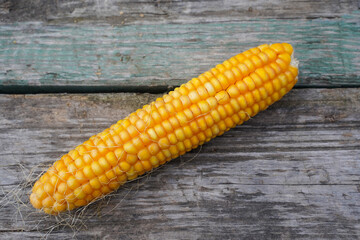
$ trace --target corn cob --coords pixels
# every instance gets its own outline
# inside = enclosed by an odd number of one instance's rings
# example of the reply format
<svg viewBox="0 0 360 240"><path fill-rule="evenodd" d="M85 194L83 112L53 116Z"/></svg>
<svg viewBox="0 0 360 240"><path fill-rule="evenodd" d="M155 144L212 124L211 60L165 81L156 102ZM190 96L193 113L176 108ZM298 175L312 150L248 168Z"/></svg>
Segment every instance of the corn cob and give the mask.
<svg viewBox="0 0 360 240"><path fill-rule="evenodd" d="M215 137L242 123L284 96L296 84L298 72L296 59L292 59L293 47L286 43L277 43L270 45L266 44L250 49L227 60L206 72L184 84L155 101L131 114L102 132L92 137L63 156L50 167L46 173L42 175L33 187L30 201L35 208L42 209L47 213L53 214L83 206L117 189L127 181L135 178L201 145Z"/></svg>

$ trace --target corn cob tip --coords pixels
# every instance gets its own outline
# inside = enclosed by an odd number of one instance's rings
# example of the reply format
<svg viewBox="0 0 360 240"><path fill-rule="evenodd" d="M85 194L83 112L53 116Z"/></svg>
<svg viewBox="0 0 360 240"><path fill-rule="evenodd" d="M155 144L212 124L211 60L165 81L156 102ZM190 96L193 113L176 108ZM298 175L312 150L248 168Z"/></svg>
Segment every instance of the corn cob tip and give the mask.
<svg viewBox="0 0 360 240"><path fill-rule="evenodd" d="M294 52L291 56L291 60L290 65L298 69L299 64L299 60L294 57Z"/></svg>
<svg viewBox="0 0 360 240"><path fill-rule="evenodd" d="M92 137L63 156L48 169L34 185L30 197L31 204L36 208L55 215L61 212L83 206L115 190L127 181L135 178L199 146L247 120L283 97L297 83L298 67L298 62L293 56L293 47L287 43L274 43L261 45L234 56L206 72L184 84L160 98L131 114L102 132Z"/></svg>

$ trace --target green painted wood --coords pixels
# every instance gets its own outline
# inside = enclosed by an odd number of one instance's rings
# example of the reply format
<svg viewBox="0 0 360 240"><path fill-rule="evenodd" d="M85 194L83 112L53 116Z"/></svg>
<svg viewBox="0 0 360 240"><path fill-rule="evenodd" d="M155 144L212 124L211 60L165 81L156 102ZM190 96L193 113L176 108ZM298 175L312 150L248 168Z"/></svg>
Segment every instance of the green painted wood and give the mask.
<svg viewBox="0 0 360 240"><path fill-rule="evenodd" d="M57 92L56 87L65 91L69 85L69 91L78 92L96 91L100 89L104 91L163 91L185 82L235 54L263 43L286 42L293 44L296 50L295 56L300 60L300 71L298 87L317 87L360 86L360 12L357 11L339 18L329 19L308 19L286 20L265 19L235 22L196 24L159 24L115 26L107 24L98 25L80 24L50 25L39 22L31 22L0 25L0 92Z"/></svg>
<svg viewBox="0 0 360 240"><path fill-rule="evenodd" d="M253 1L239 0L203 0L199 1L195 0L174 0L170 1L166 0L147 1L141 0L108 0L104 1L94 0L42 0L40 5L38 0L2 0L0 3L0 20L4 22L25 21L32 21L39 20L53 23L78 22L89 21L93 23L101 21L113 24L129 23L134 24L141 24L149 22L175 23L218 22L241 20L252 18L274 18L281 19L316 18L320 17L327 18L334 18L358 9L359 5L358 0L324 0L320 1L306 0L257 0Z"/></svg>

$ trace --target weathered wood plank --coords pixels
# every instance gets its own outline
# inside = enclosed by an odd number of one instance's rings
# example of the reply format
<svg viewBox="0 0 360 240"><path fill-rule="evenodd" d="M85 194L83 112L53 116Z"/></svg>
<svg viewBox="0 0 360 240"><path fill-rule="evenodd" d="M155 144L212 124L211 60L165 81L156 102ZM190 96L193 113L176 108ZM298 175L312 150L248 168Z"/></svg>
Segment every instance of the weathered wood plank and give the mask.
<svg viewBox="0 0 360 240"><path fill-rule="evenodd" d="M146 178L127 184L104 204L93 204L81 219L87 227L78 229L75 235L80 239L116 238L127 239L217 239L221 238L280 239L354 239L360 237L360 92L356 89L295 89L282 100L244 124L190 153L165 165ZM58 95L0 95L0 135L1 149L0 184L4 191L16 189L33 168L37 174L55 159L93 134L100 131L145 103L154 99L159 95L122 93L118 94ZM13 204L0 208L0 237L4 239L37 238L45 236L50 229L45 228L58 223L54 218L35 213L31 207ZM49 239L72 239L73 230L68 227L52 230ZM20 197L28 205L26 193L31 189L27 186ZM100 215L90 218L93 213L98 211ZM18 207L24 221L20 221Z"/></svg>
<svg viewBox="0 0 360 240"><path fill-rule="evenodd" d="M280 0L272 1L260 0L254 1L222 0L208 0L196 1L190 0L180 1L178 0L174 1L110 0L105 1L87 0L68 0L64 1L46 0L41 1L41 5L37 0L4 0L0 2L0 18L3 22L26 21L40 20L60 23L78 21L107 22L111 24L117 24L122 22L140 24L148 22L160 22L165 23L174 22L178 23L191 22L215 22L232 20L239 20L253 18L277 18L281 19L286 18L331 18L338 17L345 13L349 13L359 8L359 3L355 0L347 0L343 1L331 0L320 1L302 0L294 0L284 1Z"/></svg>
<svg viewBox="0 0 360 240"><path fill-rule="evenodd" d="M230 57L240 52L263 43L284 42L291 42L296 50L296 56L300 61L299 87L339 86L359 86L360 82L360 26L359 21L360 11L339 19L291 20L254 20L242 22L198 24L168 24L116 26L106 25L47 25L31 22L18 24L0 25L0 93L51 92L85 92L108 91L142 91L161 92L185 82Z"/></svg>

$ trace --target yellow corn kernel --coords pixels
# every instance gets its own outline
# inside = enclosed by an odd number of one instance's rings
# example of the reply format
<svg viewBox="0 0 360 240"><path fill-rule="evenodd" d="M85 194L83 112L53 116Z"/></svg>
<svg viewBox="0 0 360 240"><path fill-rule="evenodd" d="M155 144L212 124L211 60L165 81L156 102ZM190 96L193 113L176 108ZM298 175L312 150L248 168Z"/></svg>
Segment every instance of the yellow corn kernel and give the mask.
<svg viewBox="0 0 360 240"><path fill-rule="evenodd" d="M173 132L173 128L169 120L166 120L162 122L162 126L165 130L168 134L169 133ZM145 142L143 143L147 145L149 143L145 143Z"/></svg>
<svg viewBox="0 0 360 240"><path fill-rule="evenodd" d="M169 137L167 137L170 143L170 144L174 144L177 143L178 140L177 139L176 135L173 133L172 133L167 136Z"/></svg>
<svg viewBox="0 0 360 240"><path fill-rule="evenodd" d="M225 60L223 63L223 64L226 69L230 69L232 66L232 65L229 60Z"/></svg>
<svg viewBox="0 0 360 240"><path fill-rule="evenodd" d="M85 154L84 156L83 154L83 159L86 165L90 164L93 160L92 156L89 154Z"/></svg>
<svg viewBox="0 0 360 240"><path fill-rule="evenodd" d="M210 96L209 95L205 87L201 86L200 86L196 89L201 99L206 99Z"/></svg>
<svg viewBox="0 0 360 240"><path fill-rule="evenodd" d="M66 210L67 206L65 203L63 203L55 202L52 208L53 212L56 213L62 212Z"/></svg>
<svg viewBox="0 0 360 240"><path fill-rule="evenodd" d="M105 171L109 170L111 167L111 166L108 162L104 157L101 157L99 160L99 164L101 168Z"/></svg>
<svg viewBox="0 0 360 240"><path fill-rule="evenodd" d="M132 165L136 163L138 159L137 155L133 154L127 154L126 161L127 162ZM125 162L124 160L123 162Z"/></svg>
<svg viewBox="0 0 360 240"><path fill-rule="evenodd" d="M268 82L270 83L266 83L264 86L265 89L269 96L270 95L274 92L274 89L272 83Z"/></svg>
<svg viewBox="0 0 360 240"><path fill-rule="evenodd" d="M235 66L230 69L232 73L233 73L236 80L237 81L241 79L242 79L242 74L239 69Z"/></svg>
<svg viewBox="0 0 360 240"><path fill-rule="evenodd" d="M192 149L192 145L190 140L188 139L187 138L184 142L185 147L186 151L190 151Z"/></svg>
<svg viewBox="0 0 360 240"><path fill-rule="evenodd" d="M178 152L178 150L176 146L172 145L173 146L170 146L168 150L169 150L170 154L174 157L175 156L177 156Z"/></svg>
<svg viewBox="0 0 360 240"><path fill-rule="evenodd" d="M224 104L228 102L230 98L228 93L226 91L222 91L218 93L215 96L215 97L219 104Z"/></svg>
<svg viewBox="0 0 360 240"><path fill-rule="evenodd" d="M184 126L183 129L183 133L184 131L185 138L191 138L193 134L193 132L192 132L190 127L188 126Z"/></svg>
<svg viewBox="0 0 360 240"><path fill-rule="evenodd" d="M30 201L34 207L50 214L56 214L60 212L82 206L116 189L127 181L133 179L198 146L223 133L233 127L245 121L281 98L293 87L297 80L298 68L290 64L297 63L292 59L293 47L285 42L271 45L265 44L237 55L175 89L162 97L138 110L83 143L63 156L35 183L30 196Z"/></svg>
<svg viewBox="0 0 360 240"><path fill-rule="evenodd" d="M163 137L165 138L161 138L158 142L159 147L162 149L167 149L171 144L168 139L169 138Z"/></svg>
<svg viewBox="0 0 360 240"><path fill-rule="evenodd" d="M289 71L287 71L283 74L285 74L286 80L287 81L286 85L287 87L288 82L294 81L293 80L294 78L291 72Z"/></svg>
<svg viewBox="0 0 360 240"><path fill-rule="evenodd" d="M258 88L262 87L263 83L263 81L259 75L255 73L251 73L253 74L250 74L250 76L254 83L256 87L257 88Z"/></svg>
<svg viewBox="0 0 360 240"><path fill-rule="evenodd" d="M274 44L273 44L269 47L274 50L275 50L276 53L279 54L283 53L285 51L283 45L280 43L276 43Z"/></svg>
<svg viewBox="0 0 360 240"><path fill-rule="evenodd" d="M221 117L219 113L215 108L214 110L212 110L210 114L216 124L218 122L221 120ZM193 131L192 129L193 133L197 133L199 131ZM195 124L196 124L196 122L192 122Z"/></svg>
<svg viewBox="0 0 360 240"><path fill-rule="evenodd" d="M226 89L230 84L230 82L228 78L224 75L223 74L219 74L217 77L217 80L220 82L222 89Z"/></svg>
<svg viewBox="0 0 360 240"><path fill-rule="evenodd" d="M293 47L288 43L282 43L282 45L286 53L287 52L291 57L291 55L293 52Z"/></svg>
<svg viewBox="0 0 360 240"><path fill-rule="evenodd" d="M214 88L216 92L218 92L222 90L223 90L223 89L220 82L215 78L212 78L210 81L210 82Z"/></svg>
<svg viewBox="0 0 360 240"><path fill-rule="evenodd" d="M64 170L66 167L66 166L63 161L60 160L60 161L55 162L54 165L55 169L58 171Z"/></svg>
<svg viewBox="0 0 360 240"><path fill-rule="evenodd" d="M76 188L74 191L74 195L75 195L77 199L82 199L86 197L86 193L81 189L83 188Z"/></svg>
<svg viewBox="0 0 360 240"><path fill-rule="evenodd" d="M240 61L240 63L244 61L246 58L243 54L244 53L239 53L241 54L236 54L238 55L234 56L239 63Z"/></svg>
<svg viewBox="0 0 360 240"><path fill-rule="evenodd" d="M214 121L211 116L212 115L208 115L204 116L204 119L207 125L207 127L211 127L214 123Z"/></svg>
<svg viewBox="0 0 360 240"><path fill-rule="evenodd" d="M79 169L83 168L85 164L84 160L80 157L76 159L74 163L75 163L75 166Z"/></svg>
<svg viewBox="0 0 360 240"><path fill-rule="evenodd" d="M102 174L104 170L103 170L98 162L94 162L91 164L91 168L94 174L98 176Z"/></svg>
<svg viewBox="0 0 360 240"><path fill-rule="evenodd" d="M195 90L193 91L191 91L188 96L189 96L190 99L192 103L196 103L201 100L201 99L197 91Z"/></svg>
<svg viewBox="0 0 360 240"><path fill-rule="evenodd" d="M110 181L106 176L104 173L103 175L102 175L98 177L99 181L100 182L102 186L107 185Z"/></svg>
<svg viewBox="0 0 360 240"><path fill-rule="evenodd" d="M54 199L58 202L63 202L65 198L64 194L58 193L60 192L55 192L54 197Z"/></svg>
<svg viewBox="0 0 360 240"><path fill-rule="evenodd" d="M243 80L246 85L248 90L251 91L254 89L255 89L256 86L254 82L251 77L248 76L243 79Z"/></svg>
<svg viewBox="0 0 360 240"><path fill-rule="evenodd" d="M138 174L137 173L134 168L135 167L131 167L129 171L126 172L126 174L128 178L128 180L131 180L137 177Z"/></svg>
<svg viewBox="0 0 360 240"><path fill-rule="evenodd" d="M232 116L230 115L234 114L234 110L232 108L231 104L227 103L229 104L225 104L224 106L227 116Z"/></svg>
<svg viewBox="0 0 360 240"><path fill-rule="evenodd" d="M136 154L137 152L137 150L133 143L129 141L130 142L125 143L124 146L123 145L125 151L130 154Z"/></svg>
<svg viewBox="0 0 360 240"><path fill-rule="evenodd" d="M259 105L260 111L265 110L267 107L267 105L265 101L263 100L258 103Z"/></svg>
<svg viewBox="0 0 360 240"><path fill-rule="evenodd" d="M118 159L120 159L123 153L119 155L119 158L117 156L115 153L116 152L110 152L108 153L107 153L105 157L108 163L113 167L117 165L119 160Z"/></svg>
<svg viewBox="0 0 360 240"><path fill-rule="evenodd" d="M68 165L68 171L67 172L72 174L76 172L77 169L74 163L72 163Z"/></svg>
<svg viewBox="0 0 360 240"><path fill-rule="evenodd" d="M256 89L252 92L253 98L254 96L255 103L260 102L261 101L261 97L260 93L258 89Z"/></svg>
<svg viewBox="0 0 360 240"><path fill-rule="evenodd" d="M254 72L262 79L263 82L269 81L267 80L272 79L276 76L276 73L274 69L268 65L266 65L262 70L258 69Z"/></svg>
<svg viewBox="0 0 360 240"><path fill-rule="evenodd" d="M66 183L62 182L64 183L60 183L58 187L57 192L61 193L62 194L66 194L69 187L68 187ZM40 196L42 195L38 195L38 191L36 190L35 192L38 198L40 199L41 198ZM45 191L44 190L40 188L41 191Z"/></svg>
<svg viewBox="0 0 360 240"><path fill-rule="evenodd" d="M75 173L75 177L79 183L80 184L82 184L87 181L87 179L84 174L83 171L80 170Z"/></svg>
<svg viewBox="0 0 360 240"><path fill-rule="evenodd" d="M222 120L223 119L227 116L227 114L225 108L224 109L223 105L219 105L217 108L217 110Z"/></svg>
<svg viewBox="0 0 360 240"><path fill-rule="evenodd" d="M277 55L275 51L274 50L270 48L267 48L261 51L264 52L268 57L271 62L276 60Z"/></svg>
<svg viewBox="0 0 360 240"><path fill-rule="evenodd" d="M230 101L230 103L235 112L238 112L241 108L239 104L236 99L232 98ZM212 117L211 119L213 119Z"/></svg>
<svg viewBox="0 0 360 240"><path fill-rule="evenodd" d="M247 67L249 72L248 74L254 71L256 68L252 61L248 59L244 60L244 63Z"/></svg>
<svg viewBox="0 0 360 240"><path fill-rule="evenodd" d="M78 181L74 176L70 176L66 183L67 183L68 187L72 189L75 189L79 187L80 185Z"/></svg>
<svg viewBox="0 0 360 240"><path fill-rule="evenodd" d="M197 118L197 123L199 128L203 131L205 131L207 128L206 122L205 122L204 118L199 118L198 120ZM181 141L185 139L185 135L181 135L183 136L180 140L179 138L177 139ZM180 130L182 133L183 134L182 130L180 128Z"/></svg>
<svg viewBox="0 0 360 240"><path fill-rule="evenodd" d="M144 144L141 140L140 137L136 137L132 139L132 142L135 147L137 150L135 153L136 154L139 150L144 148Z"/></svg>
<svg viewBox="0 0 360 240"><path fill-rule="evenodd" d="M201 101L198 103L198 107L200 108L202 114L206 113L210 111L210 107L208 103L205 101Z"/></svg>
<svg viewBox="0 0 360 240"><path fill-rule="evenodd" d="M247 58L251 57L253 54L250 49L248 50L243 52L242 55L243 55Z"/></svg>
<svg viewBox="0 0 360 240"><path fill-rule="evenodd" d="M128 163L129 162L124 161L120 162L119 167L120 165L120 167L123 172L127 172L131 167L132 166Z"/></svg>
<svg viewBox="0 0 360 240"><path fill-rule="evenodd" d="M115 179L118 173L112 169L108 170L105 174L108 179L111 180ZM116 169L120 167L118 166L117 166Z"/></svg>
<svg viewBox="0 0 360 240"><path fill-rule="evenodd" d="M156 167L159 166L159 160L156 156L152 156L149 160L149 161L152 165L152 166Z"/></svg>
<svg viewBox="0 0 360 240"><path fill-rule="evenodd" d="M150 171L152 168L150 161L140 161L145 171ZM141 174L143 174L142 172Z"/></svg>
<svg viewBox="0 0 360 240"><path fill-rule="evenodd" d="M245 94L245 98L248 106L252 106L254 103L254 99L252 94L250 93L252 92L249 92Z"/></svg>
<svg viewBox="0 0 360 240"><path fill-rule="evenodd" d="M117 181L113 181L108 184L108 185L111 190L115 190L119 188L121 184L121 183Z"/></svg>
<svg viewBox="0 0 360 240"><path fill-rule="evenodd" d="M295 67L290 65L289 67L289 71L291 72L294 77L297 77L298 73L298 68Z"/></svg>
<svg viewBox="0 0 360 240"><path fill-rule="evenodd" d="M226 68L223 64L220 64L216 65L216 69L219 71L215 71L215 75L217 75L222 72L223 72L227 69Z"/></svg>
<svg viewBox="0 0 360 240"><path fill-rule="evenodd" d="M291 60L291 56L287 53L283 53L278 56L278 57L284 61L287 65L290 64Z"/></svg>
<svg viewBox="0 0 360 240"><path fill-rule="evenodd" d="M95 177L96 176L93 171L90 165L86 166L85 166L83 170L85 176L89 179L91 179Z"/></svg>
<svg viewBox="0 0 360 240"><path fill-rule="evenodd" d="M90 183L91 187L94 189L99 189L101 186L101 184L99 180L97 179L99 178L95 178L91 179L89 183Z"/></svg>
<svg viewBox="0 0 360 240"><path fill-rule="evenodd" d="M237 89L238 89L241 94L246 93L248 90L247 86L244 81L238 81L236 84Z"/></svg>
<svg viewBox="0 0 360 240"><path fill-rule="evenodd" d="M218 102L216 98L214 97L210 97L206 99L206 101L209 105L210 109L214 109L218 104ZM192 120L192 118L189 119Z"/></svg>
<svg viewBox="0 0 360 240"><path fill-rule="evenodd" d="M280 90L281 86L281 84L280 80L277 78L273 80L273 85L275 89L275 91L276 91Z"/></svg>
<svg viewBox="0 0 360 240"><path fill-rule="evenodd" d="M216 93L216 91L214 87L210 82L206 82L204 85L204 86L209 94L210 96L214 96Z"/></svg>
<svg viewBox="0 0 360 240"><path fill-rule="evenodd" d="M233 65L233 66L238 64L239 63L236 59L235 57L236 56L232 57L228 60L231 65Z"/></svg>
<svg viewBox="0 0 360 240"><path fill-rule="evenodd" d="M99 198L102 194L102 192L98 190L95 190L95 192L94 190L92 194L93 198L94 199L95 199ZM70 209L70 207L67 208Z"/></svg>
<svg viewBox="0 0 360 240"><path fill-rule="evenodd" d="M280 81L282 87L285 87L287 85L288 81L287 76L285 74L281 74L278 76L278 80Z"/></svg>
<svg viewBox="0 0 360 240"><path fill-rule="evenodd" d="M79 154L77 150L71 150L68 154L69 157L73 160L79 157Z"/></svg>
<svg viewBox="0 0 360 240"><path fill-rule="evenodd" d="M151 154L147 148L143 148L143 149L139 151L138 156L139 159L143 161L148 160L151 156Z"/></svg>
<svg viewBox="0 0 360 240"><path fill-rule="evenodd" d="M176 129L174 133L177 139L177 141L183 141L186 137L185 138L185 134L183 130L184 129L178 128L180 129Z"/></svg>
<svg viewBox="0 0 360 240"><path fill-rule="evenodd" d="M274 102L279 100L280 98L280 94L277 92L275 92L271 97Z"/></svg>
<svg viewBox="0 0 360 240"><path fill-rule="evenodd" d="M177 118L179 123L181 126L186 125L188 121L186 116L183 112L179 112L181 113L176 114L176 118ZM162 135L165 136L165 135L166 134Z"/></svg>
<svg viewBox="0 0 360 240"><path fill-rule="evenodd" d="M50 208L54 203L55 202L53 198L49 196L50 197L45 198L42 202L42 206L45 208Z"/></svg>
<svg viewBox="0 0 360 240"><path fill-rule="evenodd" d="M45 192L50 194L54 191L54 187L51 183L47 182L46 182L43 187L43 188Z"/></svg>
<svg viewBox="0 0 360 240"><path fill-rule="evenodd" d="M247 76L249 73L250 72L248 66L243 63L241 63L237 66L242 75L243 76Z"/></svg>
<svg viewBox="0 0 360 240"><path fill-rule="evenodd" d="M44 199L47 195L47 194L43 188L41 187L39 187L35 192L37 199L40 200Z"/></svg>
<svg viewBox="0 0 360 240"><path fill-rule="evenodd" d="M280 98L284 96L287 92L286 88L281 88L279 92L280 96Z"/></svg>
<svg viewBox="0 0 360 240"><path fill-rule="evenodd" d="M282 71L286 71L288 67L289 64L288 64L283 60L281 58L277 58L275 62L279 65L282 70Z"/></svg>
<svg viewBox="0 0 360 240"><path fill-rule="evenodd" d="M56 188L60 182L59 183L59 178L57 178L55 174L57 173L54 173L54 175L50 177L50 184L54 186Z"/></svg>
<svg viewBox="0 0 360 240"><path fill-rule="evenodd" d="M231 85L227 90L228 93L231 98L235 98L239 96L240 95L240 91L239 90L235 85Z"/></svg>
<svg viewBox="0 0 360 240"><path fill-rule="evenodd" d="M87 201L83 199L79 200L78 200L73 204L77 207L80 207L86 205L87 203Z"/></svg>

